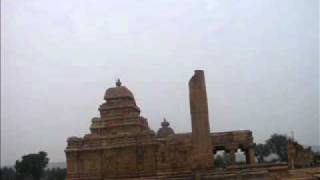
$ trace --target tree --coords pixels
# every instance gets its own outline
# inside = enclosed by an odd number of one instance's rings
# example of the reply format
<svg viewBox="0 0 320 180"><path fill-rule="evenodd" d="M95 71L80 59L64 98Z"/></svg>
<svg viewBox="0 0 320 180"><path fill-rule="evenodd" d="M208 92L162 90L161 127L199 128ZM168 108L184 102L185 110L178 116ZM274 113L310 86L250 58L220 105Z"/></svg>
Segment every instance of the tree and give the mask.
<svg viewBox="0 0 320 180"><path fill-rule="evenodd" d="M15 166L16 171L17 173L18 179L21 179L30 178L30 175L32 179L39 180L42 176L44 172L44 169L47 165L49 161L49 160L47 157L47 153L42 151L38 152L40 153L35 154L31 154L25 155L23 156L21 161L17 160Z"/></svg>
<svg viewBox="0 0 320 180"><path fill-rule="evenodd" d="M274 134L266 141L266 145L270 148L271 152L276 153L279 157L281 161L283 161L287 162L288 160L288 151L287 147L288 141L288 137L284 135L278 134Z"/></svg>
<svg viewBox="0 0 320 180"><path fill-rule="evenodd" d="M1 179L2 180L16 180L16 173L14 169L12 168L6 167L4 167L0 169Z"/></svg>
<svg viewBox="0 0 320 180"><path fill-rule="evenodd" d="M225 166L224 157L223 159L222 155L217 155L214 160L214 166L220 168L224 168Z"/></svg>
<svg viewBox="0 0 320 180"><path fill-rule="evenodd" d="M270 147L266 144L258 144L256 147L256 155L259 163L263 163L264 161L264 157L268 156L271 152L271 151Z"/></svg>
<svg viewBox="0 0 320 180"><path fill-rule="evenodd" d="M224 152L222 153L224 154L217 154L214 159L214 166L220 168L224 168L228 165L230 164L230 158L228 154Z"/></svg>
<svg viewBox="0 0 320 180"><path fill-rule="evenodd" d="M67 173L67 172L66 168L54 168L52 169L47 169L45 173L46 174L46 178L44 179L51 180L65 180Z"/></svg>

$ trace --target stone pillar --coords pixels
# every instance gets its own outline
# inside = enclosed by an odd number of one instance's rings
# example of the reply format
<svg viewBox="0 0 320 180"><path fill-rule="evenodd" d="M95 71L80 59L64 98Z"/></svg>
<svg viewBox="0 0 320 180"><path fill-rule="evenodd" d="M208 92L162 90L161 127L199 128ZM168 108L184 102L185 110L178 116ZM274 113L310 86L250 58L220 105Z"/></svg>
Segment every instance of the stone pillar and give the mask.
<svg viewBox="0 0 320 180"><path fill-rule="evenodd" d="M292 139L289 139L288 142L287 146L288 152L288 165L290 169L294 169L295 167L294 163L295 164L296 149L295 151L294 143Z"/></svg>
<svg viewBox="0 0 320 180"><path fill-rule="evenodd" d="M230 165L235 165L236 163L236 155L235 157L236 150L234 149L230 149L229 151L230 161Z"/></svg>
<svg viewBox="0 0 320 180"><path fill-rule="evenodd" d="M255 148L253 147L249 147L246 151L246 162L247 164L251 164L252 165L256 163L255 156Z"/></svg>
<svg viewBox="0 0 320 180"><path fill-rule="evenodd" d="M65 151L66 155L67 172L67 176L66 179L73 179L74 177L75 176L79 174L80 170L79 169L79 165L78 167L79 163L78 161L79 157L77 156L79 156L77 152L71 151Z"/></svg>
<svg viewBox="0 0 320 180"><path fill-rule="evenodd" d="M203 70L196 70L192 78L190 79L189 84L190 107L192 126L192 132L193 154L193 162L194 168L199 169L211 167L213 166L213 158L209 124L208 109L207 98L205 81L204 74Z"/></svg>

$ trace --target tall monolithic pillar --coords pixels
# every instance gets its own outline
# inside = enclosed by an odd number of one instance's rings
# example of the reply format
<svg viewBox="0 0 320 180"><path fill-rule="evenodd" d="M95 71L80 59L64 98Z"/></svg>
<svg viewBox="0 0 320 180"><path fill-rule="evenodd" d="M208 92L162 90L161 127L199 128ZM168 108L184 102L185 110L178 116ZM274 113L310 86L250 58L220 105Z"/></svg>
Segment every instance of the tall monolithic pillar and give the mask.
<svg viewBox="0 0 320 180"><path fill-rule="evenodd" d="M193 164L195 169L209 168L213 166L213 159L212 146L211 142L210 133L208 111L208 107L206 89L204 74L203 70L195 70L194 76L190 79L189 84L190 107L192 126L192 132L193 154Z"/></svg>

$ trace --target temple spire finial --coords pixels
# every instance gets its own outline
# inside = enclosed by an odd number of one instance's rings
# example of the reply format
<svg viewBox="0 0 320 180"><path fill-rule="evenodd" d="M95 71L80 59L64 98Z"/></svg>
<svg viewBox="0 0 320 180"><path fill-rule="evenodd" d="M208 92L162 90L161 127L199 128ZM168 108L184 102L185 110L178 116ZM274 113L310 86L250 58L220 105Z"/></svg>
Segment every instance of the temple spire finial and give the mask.
<svg viewBox="0 0 320 180"><path fill-rule="evenodd" d="M121 86L122 83L121 82L119 78L118 78L116 82L116 86L118 87Z"/></svg>
<svg viewBox="0 0 320 180"><path fill-rule="evenodd" d="M165 119L167 118L163 118L163 122L161 124L162 127L167 127L171 124Z"/></svg>

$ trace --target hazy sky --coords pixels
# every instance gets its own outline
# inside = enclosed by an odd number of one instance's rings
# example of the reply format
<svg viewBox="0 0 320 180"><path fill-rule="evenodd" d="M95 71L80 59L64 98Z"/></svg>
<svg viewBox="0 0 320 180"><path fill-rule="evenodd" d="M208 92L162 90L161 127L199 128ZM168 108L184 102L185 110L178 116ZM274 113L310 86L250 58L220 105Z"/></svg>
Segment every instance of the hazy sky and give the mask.
<svg viewBox="0 0 320 180"><path fill-rule="evenodd" d="M297 140L306 145L320 145L319 118L319 1L315 0L218 0L171 1L159 0L124 1L118 0L101 1L95 0L1 0L1 165L14 164L15 160L25 154L42 150L47 151L51 161L65 161L64 150L68 136L82 136L88 132L91 118L98 115L98 107L103 101L103 96L106 89L113 86L116 78L120 77L122 81L134 94L143 116L147 118L151 129L158 130L163 117L167 118L176 132L191 132L189 108L188 89L187 84L195 69L205 69L210 116L210 124L212 132L245 129L253 130L255 143L262 143L273 133L280 133L290 135L293 130Z"/></svg>

